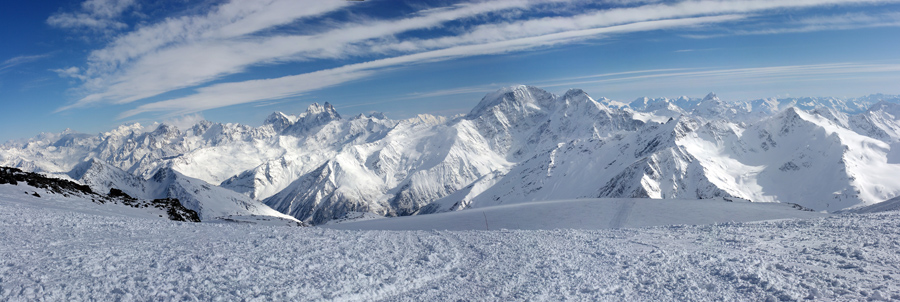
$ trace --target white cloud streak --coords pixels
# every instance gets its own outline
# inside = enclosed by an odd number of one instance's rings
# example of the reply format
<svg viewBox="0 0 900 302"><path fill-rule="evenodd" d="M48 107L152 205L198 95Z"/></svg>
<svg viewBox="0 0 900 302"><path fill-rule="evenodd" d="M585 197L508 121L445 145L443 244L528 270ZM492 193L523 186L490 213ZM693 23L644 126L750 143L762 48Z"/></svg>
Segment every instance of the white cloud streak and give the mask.
<svg viewBox="0 0 900 302"><path fill-rule="evenodd" d="M776 28L732 30L722 34L713 34L683 35L688 38L705 39L725 36L740 35L764 35L794 33L800 33L820 31L839 30L846 30L881 27L900 27L900 13L894 12L877 14L851 13L839 15L808 17L791 22L781 27Z"/></svg>
<svg viewBox="0 0 900 302"><path fill-rule="evenodd" d="M50 56L50 54L43 54L39 55L24 55L11 58L6 60L2 63L0 63L0 71L1 71L23 64L29 63L40 60L46 58Z"/></svg>
<svg viewBox="0 0 900 302"><path fill-rule="evenodd" d="M47 19L47 23L52 26L70 29L79 29L83 28L96 31L116 30L126 28L126 24L117 20L125 11L135 5L135 0L87 0L81 4L81 10L77 12L58 13L51 16Z"/></svg>
<svg viewBox="0 0 900 302"><path fill-rule="evenodd" d="M411 99L426 98L446 96L453 95L465 94L478 93L487 93L507 85L491 84L489 85L482 85L467 87L462 87L450 89L445 89L423 93L412 93L402 99Z"/></svg>
<svg viewBox="0 0 900 302"><path fill-rule="evenodd" d="M505 53L571 42L604 34L612 34L696 25L706 23L732 21L742 17L734 15L715 16L669 20L649 21L609 27L566 32L490 43L460 46L348 65L337 68L272 79L219 84L197 89L196 95L143 105L122 114L119 118L126 118L140 113L156 111L173 111L177 114L186 114L209 109L246 103L277 99L295 96L311 91L359 79L370 75L382 69L404 65L440 61L469 56Z"/></svg>
<svg viewBox="0 0 900 302"><path fill-rule="evenodd" d="M789 9L843 5L870 5L898 1L884 0L802 0L788 1L766 0L690 0L673 3L653 1L614 1L609 3L626 6L599 10L577 10L580 3L557 5L564 12L552 17L527 18L530 10L566 1L536 0L482 1L428 9L400 19L360 21L311 34L297 35L253 35L261 31L307 18L315 18L347 7L352 2L340 1L262 0L258 1L232 1L216 7L206 14L172 18L139 29L117 38L105 48L91 53L86 69L60 69L74 77L86 80L82 88L89 92L85 97L57 111L105 103L125 104L179 89L202 86L225 76L245 72L248 67L286 62L361 56L387 58L285 77L219 84L194 89L197 93L184 97L142 105L121 114L120 119L147 112L168 112L172 114L185 114L232 105L280 99L360 79L391 68L476 55L499 54L600 38L607 35L693 26L698 27L744 20L750 16ZM464 21L454 29L460 33L425 39L398 39L397 35L416 30L429 30L440 28L450 21ZM857 17L852 24L869 24L882 21ZM495 20L488 24L478 18L494 12ZM810 19L808 27L821 26Z"/></svg>
<svg viewBox="0 0 900 302"><path fill-rule="evenodd" d="M89 85L104 91L88 95L65 109L105 101L128 103L172 90L199 85L227 75L242 72L249 66L288 60L299 60L313 58L340 58L351 52L351 44L366 40L393 35L411 30L435 27L446 21L457 20L500 10L525 7L530 1L496 1L459 5L443 9L433 9L419 15L399 20L367 22L345 26L314 35L277 36L258 38L245 36L250 33L301 18L319 15L346 6L348 1L322 1L312 2L289 0L275 0L270 5L251 8L244 7L255 1L237 1L226 4L211 15L200 18L185 17L141 30L115 41L111 47L92 53L87 77L95 78ZM238 17L243 18L241 22L224 25L219 24ZM130 63L125 70L117 70L126 63ZM280 22L259 22L263 20L282 20ZM244 19L260 20L256 22L245 22ZM178 32L169 32L173 28Z"/></svg>
<svg viewBox="0 0 900 302"><path fill-rule="evenodd" d="M857 76L900 72L900 64L834 63L836 64L795 65L751 68L733 68L675 72L638 71L643 75L629 76L614 76L601 79L580 81L567 81L553 80L538 84L542 87L581 87L600 84L608 84L620 87L624 84L628 84L632 87L654 87L660 82L683 81L694 83L692 87L700 83L707 85L725 84L742 86L752 84L785 82L794 81L814 81L833 78L841 76Z"/></svg>

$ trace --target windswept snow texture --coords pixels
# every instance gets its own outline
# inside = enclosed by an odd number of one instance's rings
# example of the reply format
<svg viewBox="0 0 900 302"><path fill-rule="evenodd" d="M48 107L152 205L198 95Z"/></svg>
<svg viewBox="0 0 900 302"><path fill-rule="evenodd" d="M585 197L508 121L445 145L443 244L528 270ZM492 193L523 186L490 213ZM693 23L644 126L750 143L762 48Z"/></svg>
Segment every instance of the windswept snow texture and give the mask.
<svg viewBox="0 0 900 302"><path fill-rule="evenodd" d="M875 213L891 211L900 211L900 196L892 199L879 203L872 205L850 209L849 209L844 212L861 214L870 213Z"/></svg>
<svg viewBox="0 0 900 302"><path fill-rule="evenodd" d="M160 301L492 301L563 300L586 301L795 301L803 300L876 301L900 299L900 212L765 222L604 230L395 231L361 231L226 224L177 223L164 220L92 214L65 209L66 203L39 200L22 193L0 196L0 301L118 301L145 300Z"/></svg>
<svg viewBox="0 0 900 302"><path fill-rule="evenodd" d="M477 230L520 229L532 230L573 229L607 229L688 224L709 224L727 222L741 222L796 218L811 218L827 216L824 214L801 210L789 204L771 203L727 202L721 199L715 200L609 199L578 199L570 200L524 203L491 207L428 215L379 219L331 224L324 226L329 228L351 230Z"/></svg>
<svg viewBox="0 0 900 302"><path fill-rule="evenodd" d="M853 99L823 98L766 99L744 102L722 100L712 92L703 98L640 98L627 105L604 98L595 100L577 88L558 96L532 86L511 86L486 95L468 114L451 118L423 115L404 120L390 120L382 114L342 117L331 104L313 104L297 115L274 112L258 127L202 121L185 130L166 124L124 126L95 136L67 131L0 146L0 165L69 177L103 193L113 186L141 198L178 198L208 221L224 215L275 215L276 211L311 224L321 224L361 211L382 216L407 216L536 201L588 198L706 199L732 196L759 202L795 203L818 211L832 211L874 204L900 195L900 96L874 95Z"/></svg>

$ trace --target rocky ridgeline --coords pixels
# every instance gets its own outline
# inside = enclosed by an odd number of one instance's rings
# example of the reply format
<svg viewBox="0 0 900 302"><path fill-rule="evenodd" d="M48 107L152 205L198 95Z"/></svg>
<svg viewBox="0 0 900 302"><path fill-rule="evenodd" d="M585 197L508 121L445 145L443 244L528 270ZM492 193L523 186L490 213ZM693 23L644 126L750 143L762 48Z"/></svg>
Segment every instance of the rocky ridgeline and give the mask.
<svg viewBox="0 0 900 302"><path fill-rule="evenodd" d="M124 205L135 208L147 208L151 207L163 210L168 214L168 219L175 221L200 222L200 218L195 211L185 208L178 199L170 198L147 200L136 199L118 189L113 188L105 195L94 192L86 185L81 185L71 181L46 177L37 173L25 172L16 168L0 167L0 184L6 184L17 185L22 182L32 187L43 189L49 192L67 197L72 196L80 196L100 204L112 203ZM34 197L41 197L36 191Z"/></svg>

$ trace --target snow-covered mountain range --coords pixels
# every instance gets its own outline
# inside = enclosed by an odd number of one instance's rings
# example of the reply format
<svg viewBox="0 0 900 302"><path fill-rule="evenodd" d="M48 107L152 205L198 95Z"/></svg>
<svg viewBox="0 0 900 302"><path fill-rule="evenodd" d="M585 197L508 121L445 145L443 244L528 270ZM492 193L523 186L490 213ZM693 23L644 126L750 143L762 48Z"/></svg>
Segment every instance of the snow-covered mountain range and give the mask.
<svg viewBox="0 0 900 302"><path fill-rule="evenodd" d="M97 136L66 131L0 146L0 165L51 174L85 184L101 193L115 187L136 198L177 198L205 220L232 215L287 215L317 225L359 211L388 216L422 214L542 200L608 197L640 197L678 199L737 197L758 202L791 202L819 211L831 211L873 204L900 196L900 96L875 95L854 99L822 98L767 99L744 102L726 102L711 94L703 98L640 98L626 105L605 99L596 100L575 88L557 96L532 86L513 86L486 95L469 114L450 118L426 115L404 120L391 120L380 114L341 117L330 104L314 104L298 116L275 112L259 127L203 121L185 130L168 124L126 125Z"/></svg>

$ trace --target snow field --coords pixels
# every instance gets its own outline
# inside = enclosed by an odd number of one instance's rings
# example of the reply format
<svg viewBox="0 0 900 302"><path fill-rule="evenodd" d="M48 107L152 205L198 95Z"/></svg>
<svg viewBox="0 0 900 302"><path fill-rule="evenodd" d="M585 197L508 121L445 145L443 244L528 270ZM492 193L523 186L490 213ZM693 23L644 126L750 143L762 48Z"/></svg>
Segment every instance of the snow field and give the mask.
<svg viewBox="0 0 900 302"><path fill-rule="evenodd" d="M520 301L528 300L633 301L737 300L750 301L841 300L900 300L900 213L855 214L800 220L603 230L390 231L358 231L235 224L178 223L169 221L73 212L43 205L49 201L30 199L24 197L0 199L0 301L144 301L148 300L219 301L260 301L283 300L306 301L453 301L457 300Z"/></svg>
<svg viewBox="0 0 900 302"><path fill-rule="evenodd" d="M568 229L603 229L690 224L695 225L728 222L743 222L795 218L811 218L827 216L827 214L798 210L788 204L774 203L727 202L722 199L693 200L687 199L655 199L605 198L603 199L582 199L530 202L432 214L336 223L322 226L328 228L350 230L485 230L512 229L537 230Z"/></svg>

